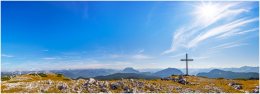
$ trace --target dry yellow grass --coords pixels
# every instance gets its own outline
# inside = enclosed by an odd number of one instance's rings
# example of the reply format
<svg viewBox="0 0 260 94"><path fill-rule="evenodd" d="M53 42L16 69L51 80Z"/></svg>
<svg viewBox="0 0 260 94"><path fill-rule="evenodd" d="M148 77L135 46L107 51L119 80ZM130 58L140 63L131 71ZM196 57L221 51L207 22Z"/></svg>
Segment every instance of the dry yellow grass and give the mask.
<svg viewBox="0 0 260 94"><path fill-rule="evenodd" d="M172 81L163 81L159 79L155 80L145 80L141 79L137 80L134 80L136 83L139 82L143 83L145 85L142 87L135 87L132 82L127 79L123 80L116 80L106 81L110 83L120 82L120 81L124 83L124 86L126 86L130 88L135 88L141 91L138 92L153 92L166 93L189 92L203 92L207 93L219 91L218 92L234 93L251 92L256 87L254 86L259 86L259 80L239 80L217 79L211 79L202 77L192 76L185 76L185 78L190 84L185 85ZM13 78L7 81L2 81L1 86L1 92L4 93L23 93L27 92L32 93L42 92L49 93L75 92L77 92L72 90L65 91L61 91L57 88L57 84L62 83L64 83L68 85L68 87L73 88L77 87L81 88L85 82L85 80L68 80L68 78L63 77L59 77L55 74L48 74L47 77L43 77L31 75L26 74L28 75L21 75ZM237 90L227 84L231 82L233 82L242 84L243 89L241 90ZM115 90L109 89L111 91L109 92L120 93L123 91L123 88L119 88ZM101 88L92 87L88 87L93 89L95 90L91 92L97 92L95 93L101 92ZM89 90L85 89L84 89L80 92L90 92ZM51 80L52 84L48 83L49 84L45 84L50 80ZM153 91L151 87L155 89L160 91ZM28 85L32 85L31 86L28 90ZM45 89L48 88L46 91L40 91ZM174 78L178 76L172 76ZM37 84L32 84L35 83ZM45 88L40 88L43 87Z"/></svg>

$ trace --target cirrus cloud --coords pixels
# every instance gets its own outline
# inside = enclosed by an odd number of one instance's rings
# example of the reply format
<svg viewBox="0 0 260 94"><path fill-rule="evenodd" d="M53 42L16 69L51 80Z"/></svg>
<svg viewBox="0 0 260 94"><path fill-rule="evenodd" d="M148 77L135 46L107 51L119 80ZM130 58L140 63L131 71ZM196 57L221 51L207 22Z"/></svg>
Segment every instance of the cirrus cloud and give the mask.
<svg viewBox="0 0 260 94"><path fill-rule="evenodd" d="M184 25L175 31L172 37L172 41L171 46L169 49L162 52L162 55L173 53L179 50L186 49L186 51L188 51L194 49L201 48L200 45L204 43L213 43L215 42L208 42L209 41L218 41L219 45L227 43L225 39L227 40L233 38L230 36L235 36L240 35L242 36L247 34L248 33L259 30L258 29L258 27L249 28L248 25L258 22L259 17L249 16L243 16L251 12L250 3L236 2L203 2L203 4L211 4L215 7L217 8L214 14L209 18L211 19L206 19L195 13L191 23L186 23L188 24ZM208 48L202 48L205 49L212 48L208 45L207 44ZM235 47L242 46L240 45L236 45L238 46L233 46ZM195 9L195 11L199 11L197 10Z"/></svg>

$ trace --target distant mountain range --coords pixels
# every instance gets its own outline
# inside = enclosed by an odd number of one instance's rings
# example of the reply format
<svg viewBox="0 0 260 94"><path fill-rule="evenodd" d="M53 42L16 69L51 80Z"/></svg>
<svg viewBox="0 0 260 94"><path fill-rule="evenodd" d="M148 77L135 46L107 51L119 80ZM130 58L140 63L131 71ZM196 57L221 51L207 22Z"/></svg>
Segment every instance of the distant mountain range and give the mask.
<svg viewBox="0 0 260 94"><path fill-rule="evenodd" d="M87 78L99 76L109 75L112 74L120 72L118 71L120 70L106 69L82 69L78 70L55 70L51 71L51 72L63 74L64 76L72 78L84 77Z"/></svg>
<svg viewBox="0 0 260 94"><path fill-rule="evenodd" d="M50 72L63 74L64 76L69 77L73 79L80 78L78 77L84 78L97 77L101 79L105 78L106 76L107 78L120 77L127 78L131 76L131 77L136 78L145 78L145 79L149 77L153 78L158 77L167 77L173 75L181 75L182 73L186 71L182 69L181 70L174 68L169 68L157 71L158 72L154 72L153 68L148 70L153 70L153 72L148 71L144 72L144 71L141 72L133 68L129 67L126 68L122 70L106 69L85 69L65 70L61 70L41 71L37 71L40 72ZM202 69L189 69L189 74L193 75L204 76L212 78L216 78L220 77L227 78L232 78L243 77L245 78L254 77L257 75L259 75L259 67L255 67L243 66L244 67L236 68L220 68L217 70L212 69L214 68ZM19 72L15 71L17 72L1 72L2 74L1 73L2 76L9 75L24 74L33 72L35 71L25 71Z"/></svg>
<svg viewBox="0 0 260 94"><path fill-rule="evenodd" d="M259 67L244 66L237 68L190 68L189 70L189 74L192 75L197 75L199 73L204 72L208 72L214 69L218 69L226 71L239 72L255 72L259 73ZM182 72L185 72L186 70L187 69L184 68L180 69Z"/></svg>
<svg viewBox="0 0 260 94"><path fill-rule="evenodd" d="M174 74L175 75L179 75L184 74L181 71L175 68L169 68L159 71L155 73L147 72L138 72L140 71L133 69L135 68L128 67L126 68L119 72L121 73L116 73L108 75L102 76L98 76L94 77L95 79L104 80L116 80L124 78L125 79L131 79L129 78L136 79L157 79L162 77L166 77L170 76ZM84 77L79 77L82 78L84 79ZM79 79L78 77L77 79Z"/></svg>
<svg viewBox="0 0 260 94"><path fill-rule="evenodd" d="M135 68L129 67L128 67L124 69L123 68L122 73L139 73L139 71L134 69Z"/></svg>
<svg viewBox="0 0 260 94"><path fill-rule="evenodd" d="M221 70L229 71L236 72L255 72L259 73L259 67L258 67L245 66L238 68L222 68Z"/></svg>
<svg viewBox="0 0 260 94"><path fill-rule="evenodd" d="M113 74L105 76L100 76L94 77L95 79L102 80L118 80L123 78L126 79L148 79L146 80L153 79L157 79L161 78L156 76L150 75L141 74L133 73L116 73L114 74Z"/></svg>
<svg viewBox="0 0 260 94"><path fill-rule="evenodd" d="M202 73L198 73L197 76L202 76L210 78L221 78L232 79L236 79L240 78L245 79L259 79L259 73L253 72L237 72L227 71L216 69L215 69L211 70L211 71L207 73L203 72Z"/></svg>
<svg viewBox="0 0 260 94"><path fill-rule="evenodd" d="M168 77L172 75L181 75L184 73L182 72L178 69L174 68L168 68L154 73L151 75L153 75L161 77Z"/></svg>

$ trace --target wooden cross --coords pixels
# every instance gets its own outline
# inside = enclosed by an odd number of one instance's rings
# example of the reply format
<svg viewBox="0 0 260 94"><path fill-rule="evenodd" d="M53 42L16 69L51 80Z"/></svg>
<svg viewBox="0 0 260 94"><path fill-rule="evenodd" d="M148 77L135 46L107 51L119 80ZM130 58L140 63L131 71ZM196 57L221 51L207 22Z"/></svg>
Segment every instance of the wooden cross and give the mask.
<svg viewBox="0 0 260 94"><path fill-rule="evenodd" d="M186 52L186 58L185 59L181 59L181 61L186 61L186 74L188 77L188 61L193 61L193 59L188 59L188 54Z"/></svg>

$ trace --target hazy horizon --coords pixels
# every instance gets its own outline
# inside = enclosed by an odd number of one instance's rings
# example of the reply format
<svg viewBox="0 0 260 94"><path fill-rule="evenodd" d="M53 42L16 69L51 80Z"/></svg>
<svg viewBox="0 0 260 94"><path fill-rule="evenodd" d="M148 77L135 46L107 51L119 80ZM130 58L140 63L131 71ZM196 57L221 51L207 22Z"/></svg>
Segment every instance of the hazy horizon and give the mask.
<svg viewBox="0 0 260 94"><path fill-rule="evenodd" d="M1 72L9 72L24 71L46 71L61 70L81 70L96 69L107 69L118 70L122 70L126 68L132 68L141 72L150 72L149 70L155 71L156 70L160 71L161 70L169 68L174 68L176 67L159 68L143 68L143 69L131 67L127 67L123 68L113 68L115 69L111 68L89 68L75 69L56 69L42 70L17 70L3 71ZM249 67L260 67L258 66L243 66L239 67L217 67L203 68L188 68L192 70L193 69L217 69L230 68L234 68ZM177 69L181 70L185 70L186 68L175 68Z"/></svg>
<svg viewBox="0 0 260 94"><path fill-rule="evenodd" d="M32 70L86 69L92 68L97 69L101 68L112 69L122 69L126 67L132 67L136 69L150 69L179 68L185 68L185 62L179 60L185 58L185 54L188 53L190 58L195 60L189 63L189 68L224 68L248 66L259 66L259 1L253 1L249 2L245 1L237 2L233 1L227 2L222 1L202 2L184 2L180 1L166 2L71 2L15 2L6 2L2 1L2 29L1 33L2 38L1 67L1 71Z"/></svg>

